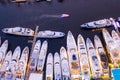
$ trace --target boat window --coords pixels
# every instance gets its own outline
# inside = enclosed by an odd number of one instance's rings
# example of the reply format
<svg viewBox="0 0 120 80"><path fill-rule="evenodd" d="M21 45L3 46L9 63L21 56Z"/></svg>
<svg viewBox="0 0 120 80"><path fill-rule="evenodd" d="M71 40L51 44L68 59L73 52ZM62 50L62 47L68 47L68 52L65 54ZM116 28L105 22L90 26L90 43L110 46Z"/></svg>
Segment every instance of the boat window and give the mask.
<svg viewBox="0 0 120 80"><path fill-rule="evenodd" d="M77 60L76 56L74 54L72 57L73 60Z"/></svg>
<svg viewBox="0 0 120 80"><path fill-rule="evenodd" d="M85 53L80 53L83 54L87 54Z"/></svg>
<svg viewBox="0 0 120 80"><path fill-rule="evenodd" d="M98 47L98 49L101 49L103 47Z"/></svg>
<svg viewBox="0 0 120 80"><path fill-rule="evenodd" d="M54 63L57 64L59 64L59 62Z"/></svg>
<svg viewBox="0 0 120 80"><path fill-rule="evenodd" d="M83 47L81 48L79 49L86 49Z"/></svg>
<svg viewBox="0 0 120 80"><path fill-rule="evenodd" d="M93 49L93 47L89 47L89 49Z"/></svg>
<svg viewBox="0 0 120 80"><path fill-rule="evenodd" d="M13 59L11 60L17 62L16 59Z"/></svg>
<svg viewBox="0 0 120 80"><path fill-rule="evenodd" d="M103 54L99 56L101 56L101 61L106 62L107 62L107 59L105 55Z"/></svg>

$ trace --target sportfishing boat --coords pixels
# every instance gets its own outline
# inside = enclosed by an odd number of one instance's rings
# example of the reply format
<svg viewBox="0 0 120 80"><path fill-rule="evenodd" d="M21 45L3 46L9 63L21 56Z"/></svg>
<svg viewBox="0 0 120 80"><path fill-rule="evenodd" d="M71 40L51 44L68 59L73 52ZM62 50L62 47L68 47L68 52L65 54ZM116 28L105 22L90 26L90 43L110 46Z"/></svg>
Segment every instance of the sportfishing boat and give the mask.
<svg viewBox="0 0 120 80"><path fill-rule="evenodd" d="M96 79L101 78L102 70L99 58L93 45L92 41L88 38L87 38L86 42L88 53L90 63L92 75L94 79L95 78Z"/></svg>
<svg viewBox="0 0 120 80"><path fill-rule="evenodd" d="M52 53L49 53L47 57L46 70L46 80L53 80L53 57Z"/></svg>
<svg viewBox="0 0 120 80"><path fill-rule="evenodd" d="M94 37L94 42L96 50L100 58L100 62L102 66L102 72L104 76L109 76L109 69L107 56L102 44L101 40L100 39L96 34Z"/></svg>
<svg viewBox="0 0 120 80"><path fill-rule="evenodd" d="M79 25L83 28L99 28L103 27L110 26L112 25L111 21L108 19L103 19L95 21L94 21L82 24L83 25Z"/></svg>
<svg viewBox="0 0 120 80"><path fill-rule="evenodd" d="M24 80L26 71L27 64L28 60L29 52L29 48L27 47L25 47L22 52L22 54L17 66L16 73L16 80Z"/></svg>
<svg viewBox="0 0 120 80"><path fill-rule="evenodd" d="M76 43L72 33L69 31L67 37L67 49L69 60L69 65L70 69L71 77L73 80L76 79L74 80L79 80L80 78L80 71L81 73L80 67L78 53Z"/></svg>
<svg viewBox="0 0 120 80"><path fill-rule="evenodd" d="M36 42L32 53L30 57L30 69L31 71L35 71L36 70L38 61L39 53L41 45L41 41L40 40L36 40L38 41Z"/></svg>
<svg viewBox="0 0 120 80"><path fill-rule="evenodd" d="M78 49L80 62L82 75L82 80L90 80L90 68L89 64L87 51L84 39L82 35L80 34L79 34L77 39Z"/></svg>
<svg viewBox="0 0 120 80"><path fill-rule="evenodd" d="M119 53L120 51L117 47L117 46L113 40L109 33L106 29L103 29L102 32L103 36L107 46L107 49L110 55L110 58L112 62L114 65L114 66L118 66L118 64L117 64L120 60L120 54Z"/></svg>
<svg viewBox="0 0 120 80"><path fill-rule="evenodd" d="M6 56L4 61L0 70L0 74L1 78L4 78L7 68L11 62L12 56L12 51L8 51L7 55Z"/></svg>
<svg viewBox="0 0 120 80"><path fill-rule="evenodd" d="M58 53L57 51L54 55L54 79L57 80L62 80L61 71L61 70L60 57Z"/></svg>
<svg viewBox="0 0 120 80"><path fill-rule="evenodd" d="M5 80L15 80L16 73L16 69L18 61L20 57L21 50L20 46L17 46L14 51L13 53L12 60L7 69L5 76Z"/></svg>
<svg viewBox="0 0 120 80"><path fill-rule="evenodd" d="M41 47L40 54L38 59L37 70L41 72L43 71L44 66L47 52L48 46L48 42L46 41L44 41Z"/></svg>
<svg viewBox="0 0 120 80"><path fill-rule="evenodd" d="M34 35L34 31L33 30L29 28L18 27L14 27L12 28L6 28L2 29L3 32L7 34L10 34L24 36L33 36Z"/></svg>
<svg viewBox="0 0 120 80"><path fill-rule="evenodd" d="M61 65L62 76L62 80L70 80L70 73L69 66L67 53L65 48L63 47L61 47L60 51Z"/></svg>
<svg viewBox="0 0 120 80"><path fill-rule="evenodd" d="M0 48L0 69L1 67L3 62L8 48L8 40L5 40L2 44Z"/></svg>
<svg viewBox="0 0 120 80"><path fill-rule="evenodd" d="M53 31L49 30L44 30L46 31L40 31L38 32L38 36L36 37L41 38L56 38L63 37L65 34L62 32Z"/></svg>
<svg viewBox="0 0 120 80"><path fill-rule="evenodd" d="M120 38L118 34L115 30L112 30L112 34L111 32L113 40L116 45L116 47L117 45L120 50Z"/></svg>

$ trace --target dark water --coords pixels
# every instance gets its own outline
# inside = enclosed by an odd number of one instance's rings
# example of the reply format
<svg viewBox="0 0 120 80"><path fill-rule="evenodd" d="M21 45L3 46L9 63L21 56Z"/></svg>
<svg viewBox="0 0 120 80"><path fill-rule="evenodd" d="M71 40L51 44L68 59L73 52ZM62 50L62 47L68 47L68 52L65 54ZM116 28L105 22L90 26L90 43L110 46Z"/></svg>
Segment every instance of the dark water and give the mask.
<svg viewBox="0 0 120 80"><path fill-rule="evenodd" d="M120 16L120 0L64 0L61 3L56 0L54 0L50 3L44 2L34 3L34 2L29 4L27 3L23 4L7 3L0 3L0 30L4 27L12 27L16 26L29 27L33 29L35 29L36 24L37 25L41 26L39 28L39 30L44 30L48 29L50 30L61 31L65 33L67 35L68 30L72 31L72 32L74 36L76 40L78 35L78 34L82 34L86 40L87 37L91 37L92 41L95 34L99 35L103 40L102 35L100 30L98 30L93 32L90 30L81 29L79 25L83 23L91 21L106 18L111 18L109 17L118 18L116 17ZM6 38L7 39L9 40L9 51L10 49L13 51L17 45L20 45L22 49L26 46L29 46L31 49L31 44L27 41L33 38L31 37L22 37L10 35L7 35L3 33L0 31L0 34L1 37L3 42ZM66 47L66 35L65 37L57 39L47 39L47 40L49 44L48 54L49 52L56 53L54 52L59 52L60 47L62 46ZM71 16L67 18L48 17L42 17L40 16L49 15L59 15L65 13L67 13ZM46 39L39 39L43 42ZM110 27L109 30L110 31L114 28Z"/></svg>

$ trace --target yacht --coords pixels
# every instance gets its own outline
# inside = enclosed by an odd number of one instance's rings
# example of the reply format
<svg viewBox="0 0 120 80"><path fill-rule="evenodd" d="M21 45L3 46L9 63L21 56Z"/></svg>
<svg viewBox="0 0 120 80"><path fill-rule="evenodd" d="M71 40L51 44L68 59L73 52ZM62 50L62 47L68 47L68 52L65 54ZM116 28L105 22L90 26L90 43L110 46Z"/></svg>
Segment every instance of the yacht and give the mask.
<svg viewBox="0 0 120 80"><path fill-rule="evenodd" d="M101 78L102 72L102 70L99 57L98 58L98 54L97 54L92 42L88 37L86 41L86 42L88 54L89 58L90 64L92 75L93 78L97 79Z"/></svg>
<svg viewBox="0 0 120 80"><path fill-rule="evenodd" d="M65 48L63 47L61 47L60 51L60 55L61 61L60 59L61 64L61 68L62 76L62 80L70 80L70 73L69 66L67 53Z"/></svg>
<svg viewBox="0 0 120 80"><path fill-rule="evenodd" d="M53 80L53 57L52 53L49 53L47 57L46 68L46 80Z"/></svg>
<svg viewBox="0 0 120 80"><path fill-rule="evenodd" d="M41 41L40 40L36 40L38 41L36 42L34 47L33 50L32 54L30 56L30 70L32 71L36 71L38 60L40 49L41 45Z"/></svg>
<svg viewBox="0 0 120 80"><path fill-rule="evenodd" d="M104 76L109 76L109 72L108 59L105 51L103 47L102 43L100 39L96 34L94 37L94 42L96 50L100 58L100 62L102 66L102 72Z"/></svg>
<svg viewBox="0 0 120 80"><path fill-rule="evenodd" d="M40 54L38 59L37 70L41 72L43 71L44 66L47 52L48 46L48 42L46 41L44 41L41 47Z"/></svg>
<svg viewBox="0 0 120 80"><path fill-rule="evenodd" d="M18 27L14 27L12 28L3 28L2 31L7 34L10 34L24 36L34 36L34 31L33 30L29 28Z"/></svg>
<svg viewBox="0 0 120 80"><path fill-rule="evenodd" d="M91 76L90 78L90 69L89 62L88 55L85 43L83 36L80 34L79 34L77 39L78 49L80 62L82 75L82 80L90 80Z"/></svg>
<svg viewBox="0 0 120 80"><path fill-rule="evenodd" d="M80 67L78 54L77 47L75 40L72 33L69 31L67 37L67 49L69 61L70 72L71 74L71 79L75 80L73 79L78 80L80 79L80 74L81 72Z"/></svg>
<svg viewBox="0 0 120 80"><path fill-rule="evenodd" d="M56 31L46 30L44 31L39 31L37 37L40 38L57 38L65 36L65 33Z"/></svg>

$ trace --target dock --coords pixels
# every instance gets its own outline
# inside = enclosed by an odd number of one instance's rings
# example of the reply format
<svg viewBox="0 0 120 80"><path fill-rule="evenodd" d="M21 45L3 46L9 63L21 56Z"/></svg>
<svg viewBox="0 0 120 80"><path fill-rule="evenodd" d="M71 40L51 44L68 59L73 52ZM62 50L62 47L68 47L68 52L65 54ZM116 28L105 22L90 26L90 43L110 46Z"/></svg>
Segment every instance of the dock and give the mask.
<svg viewBox="0 0 120 80"><path fill-rule="evenodd" d="M31 41L32 40L28 40L28 42L32 42L32 44L30 55L30 57L32 53L36 42L37 35L39 27L40 26L36 26L35 32L34 33L33 40ZM27 65L26 78L25 80L28 80L29 79L30 71L29 72L30 68L29 70L30 66L30 59L29 57L28 65Z"/></svg>

